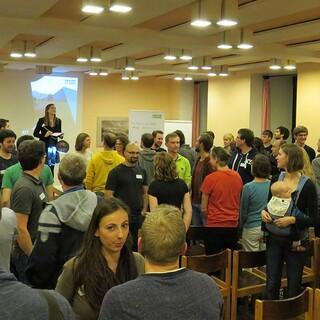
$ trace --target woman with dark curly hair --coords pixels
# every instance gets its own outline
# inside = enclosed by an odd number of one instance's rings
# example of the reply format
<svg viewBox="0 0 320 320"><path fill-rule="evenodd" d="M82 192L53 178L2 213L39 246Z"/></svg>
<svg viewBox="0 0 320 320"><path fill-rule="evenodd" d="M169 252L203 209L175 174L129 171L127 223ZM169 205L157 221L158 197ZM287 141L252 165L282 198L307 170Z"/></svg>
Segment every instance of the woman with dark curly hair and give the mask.
<svg viewBox="0 0 320 320"><path fill-rule="evenodd" d="M156 153L156 155L154 159L155 169L154 181L150 185L148 190L150 211L151 211L160 204L167 204L175 206L181 209L182 205L184 213L183 218L185 224L187 230L191 222L192 212L191 202L188 187L184 181L178 177L175 162L169 154L164 152Z"/></svg>
<svg viewBox="0 0 320 320"><path fill-rule="evenodd" d="M139 274L144 273L144 259L140 254L131 251L130 246L128 242L129 228L128 208L122 201L116 198L111 198L102 202L96 209L94 213L90 224L88 230L85 235L82 248L77 256L69 260L64 266L63 272L58 280L56 290L64 296L71 304L75 313L76 319L87 320L93 320L98 318L100 307L106 292L114 286L136 278Z"/></svg>

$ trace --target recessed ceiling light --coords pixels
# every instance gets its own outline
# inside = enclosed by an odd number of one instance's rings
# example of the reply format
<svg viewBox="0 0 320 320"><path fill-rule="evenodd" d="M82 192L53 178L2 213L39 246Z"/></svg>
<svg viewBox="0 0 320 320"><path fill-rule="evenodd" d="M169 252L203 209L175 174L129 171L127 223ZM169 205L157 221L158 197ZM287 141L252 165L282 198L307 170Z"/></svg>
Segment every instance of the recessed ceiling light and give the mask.
<svg viewBox="0 0 320 320"><path fill-rule="evenodd" d="M296 68L297 67L292 65L291 65L284 66L284 69L289 70L295 70Z"/></svg>
<svg viewBox="0 0 320 320"><path fill-rule="evenodd" d="M253 48L253 45L248 43L242 43L238 45L237 44L237 48L247 50Z"/></svg>
<svg viewBox="0 0 320 320"><path fill-rule="evenodd" d="M185 61L189 61L192 60L192 56L191 55L187 55L185 54L181 56L180 55L180 59Z"/></svg>
<svg viewBox="0 0 320 320"><path fill-rule="evenodd" d="M186 76L185 75L184 80L188 81L192 81L194 79L190 76Z"/></svg>
<svg viewBox="0 0 320 320"><path fill-rule="evenodd" d="M281 60L279 59L271 59L269 68L272 70L280 70L282 68L281 64Z"/></svg>
<svg viewBox="0 0 320 320"><path fill-rule="evenodd" d="M290 60L289 59L284 67L284 69L289 70L287 71L295 70L296 68L296 63L294 61Z"/></svg>
<svg viewBox="0 0 320 320"><path fill-rule="evenodd" d="M276 65L271 65L269 68L273 70L279 70L283 67Z"/></svg>
<svg viewBox="0 0 320 320"><path fill-rule="evenodd" d="M210 77L214 77L218 75L214 72L209 72L208 75Z"/></svg>
<svg viewBox="0 0 320 320"><path fill-rule="evenodd" d="M228 49L232 49L232 45L224 43L222 43L218 45L217 48L222 49L226 49L224 50Z"/></svg>
<svg viewBox="0 0 320 320"><path fill-rule="evenodd" d="M98 72L94 71L90 71L89 74L91 76L97 76L98 74Z"/></svg>
<svg viewBox="0 0 320 320"><path fill-rule="evenodd" d="M16 58L21 58L23 55L21 53L15 52L11 52L10 55L11 57Z"/></svg>
<svg viewBox="0 0 320 320"><path fill-rule="evenodd" d="M230 27L238 24L239 23L235 20L235 16L238 9L238 1L232 0L221 0L221 5L220 18L217 22L217 25L226 27Z"/></svg>
<svg viewBox="0 0 320 320"><path fill-rule="evenodd" d="M86 5L82 7L82 12L94 14L99 14L103 12L104 11L104 7L96 5Z"/></svg>
<svg viewBox="0 0 320 320"><path fill-rule="evenodd" d="M110 11L120 13L126 13L131 11L132 9L133 8L128 5L117 3L113 3L115 4L111 4L111 6L109 8Z"/></svg>
<svg viewBox="0 0 320 320"><path fill-rule="evenodd" d="M192 26L198 27L202 28L210 26L213 23L209 20L205 19L195 19L197 20L193 20L191 23Z"/></svg>
<svg viewBox="0 0 320 320"><path fill-rule="evenodd" d="M94 57L90 58L90 61L93 62L101 62L102 60L102 59L97 57Z"/></svg>
<svg viewBox="0 0 320 320"><path fill-rule="evenodd" d="M224 77L230 76L229 75L228 66L224 65L220 67L219 72L219 76Z"/></svg>
<svg viewBox="0 0 320 320"><path fill-rule="evenodd" d="M177 58L177 57L173 55L169 55L169 54L165 56L164 55L164 59L170 61L176 60Z"/></svg>
<svg viewBox="0 0 320 320"><path fill-rule="evenodd" d="M36 53L29 52L27 52L25 53L24 54L25 57L33 58L37 56Z"/></svg>
<svg viewBox="0 0 320 320"><path fill-rule="evenodd" d="M79 57L78 59L77 57L77 62L87 62L88 60L88 59L83 57Z"/></svg>
<svg viewBox="0 0 320 320"><path fill-rule="evenodd" d="M181 76L176 76L175 75L174 80L178 81L182 81L183 79L183 77Z"/></svg>
<svg viewBox="0 0 320 320"><path fill-rule="evenodd" d="M108 72L104 71L102 71L98 74L101 76L108 76Z"/></svg>
<svg viewBox="0 0 320 320"><path fill-rule="evenodd" d="M217 24L220 26L230 27L231 26L237 25L238 23L237 21L228 19L222 19L218 21L217 20Z"/></svg>

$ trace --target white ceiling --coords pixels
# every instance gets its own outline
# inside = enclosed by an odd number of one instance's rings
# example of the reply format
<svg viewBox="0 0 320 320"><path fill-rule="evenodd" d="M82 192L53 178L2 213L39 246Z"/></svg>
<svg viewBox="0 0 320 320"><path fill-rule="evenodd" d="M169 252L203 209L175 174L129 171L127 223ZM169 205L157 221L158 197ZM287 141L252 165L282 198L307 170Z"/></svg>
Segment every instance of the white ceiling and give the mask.
<svg viewBox="0 0 320 320"><path fill-rule="evenodd" d="M251 39L254 45L253 50L243 51L238 49L224 50L215 48L224 29L214 25L206 29L200 30L190 26L192 0L130 0L133 10L128 14L104 13L98 16L88 16L81 12L82 0L0 0L0 63L11 69L28 69L40 64L56 66L56 71L77 71L82 72L93 67L107 68L114 72L120 72L114 68L114 60L125 56L137 57L136 66L142 76L157 75L171 75L177 73L189 73L186 63L177 62L169 63L164 60L162 54L166 48L190 49L194 56L211 56L213 65L228 64L231 71L254 69L268 71L268 60L272 58L293 59L298 63L311 62L320 63L320 0L238 0L238 17L239 25L227 32L227 37L235 43L239 37L241 27L253 32ZM24 58L18 61L9 57L10 43L14 39L34 40L37 44L37 57L33 60ZM99 64L88 63L84 65L76 62L78 48L95 43L105 49L102 54L103 61ZM202 0L209 1L210 5L219 6L220 0ZM206 74L202 72L193 72L192 74L201 78ZM213 15L217 12L209 12Z"/></svg>

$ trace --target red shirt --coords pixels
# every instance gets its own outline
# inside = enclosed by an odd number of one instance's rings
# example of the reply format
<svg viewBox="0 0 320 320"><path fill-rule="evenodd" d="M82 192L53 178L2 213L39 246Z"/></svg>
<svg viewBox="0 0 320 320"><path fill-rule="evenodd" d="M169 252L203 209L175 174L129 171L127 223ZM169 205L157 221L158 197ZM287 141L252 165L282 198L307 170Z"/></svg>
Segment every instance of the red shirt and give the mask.
<svg viewBox="0 0 320 320"><path fill-rule="evenodd" d="M206 226L211 227L238 227L239 216L240 200L243 184L240 175L235 171L229 169L225 171L216 171L208 175L205 179L201 187L201 192L208 195L208 202Z"/></svg>

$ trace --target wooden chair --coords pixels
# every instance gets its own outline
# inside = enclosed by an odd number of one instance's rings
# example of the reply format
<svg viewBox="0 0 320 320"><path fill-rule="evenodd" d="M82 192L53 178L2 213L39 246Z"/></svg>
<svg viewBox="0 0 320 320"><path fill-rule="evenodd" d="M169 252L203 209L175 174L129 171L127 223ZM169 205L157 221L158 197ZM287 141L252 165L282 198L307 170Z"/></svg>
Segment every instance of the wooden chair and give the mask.
<svg viewBox="0 0 320 320"><path fill-rule="evenodd" d="M314 308L313 319L316 320L320 320L320 289L315 289L314 292Z"/></svg>
<svg viewBox="0 0 320 320"><path fill-rule="evenodd" d="M307 287L301 294L296 297L288 299L280 300L266 300L264 301L260 300L256 300L255 309L255 320L282 320L291 319L303 315L305 320L312 320L313 310L313 289Z"/></svg>
<svg viewBox="0 0 320 320"><path fill-rule="evenodd" d="M233 253L232 271L231 294L231 320L237 320L237 306L238 298L244 297L255 294L265 291L266 283L264 277L260 275L256 268L266 265L266 256L265 251L250 252L234 250Z"/></svg>
<svg viewBox="0 0 320 320"><path fill-rule="evenodd" d="M311 284L314 290L317 286L319 277L319 242L320 238L314 238L309 241L310 245L308 249L308 257L310 261L310 265L305 266L303 271L302 280L302 284Z"/></svg>
<svg viewBox="0 0 320 320"><path fill-rule="evenodd" d="M183 256L181 261L181 265L189 269L210 275L214 280L218 286L221 294L224 299L225 303L225 319L230 319L230 302L231 280L231 249L227 249L222 252L217 254L206 256L203 255L199 256ZM222 272L224 275L224 279L218 278L215 274L218 272Z"/></svg>

